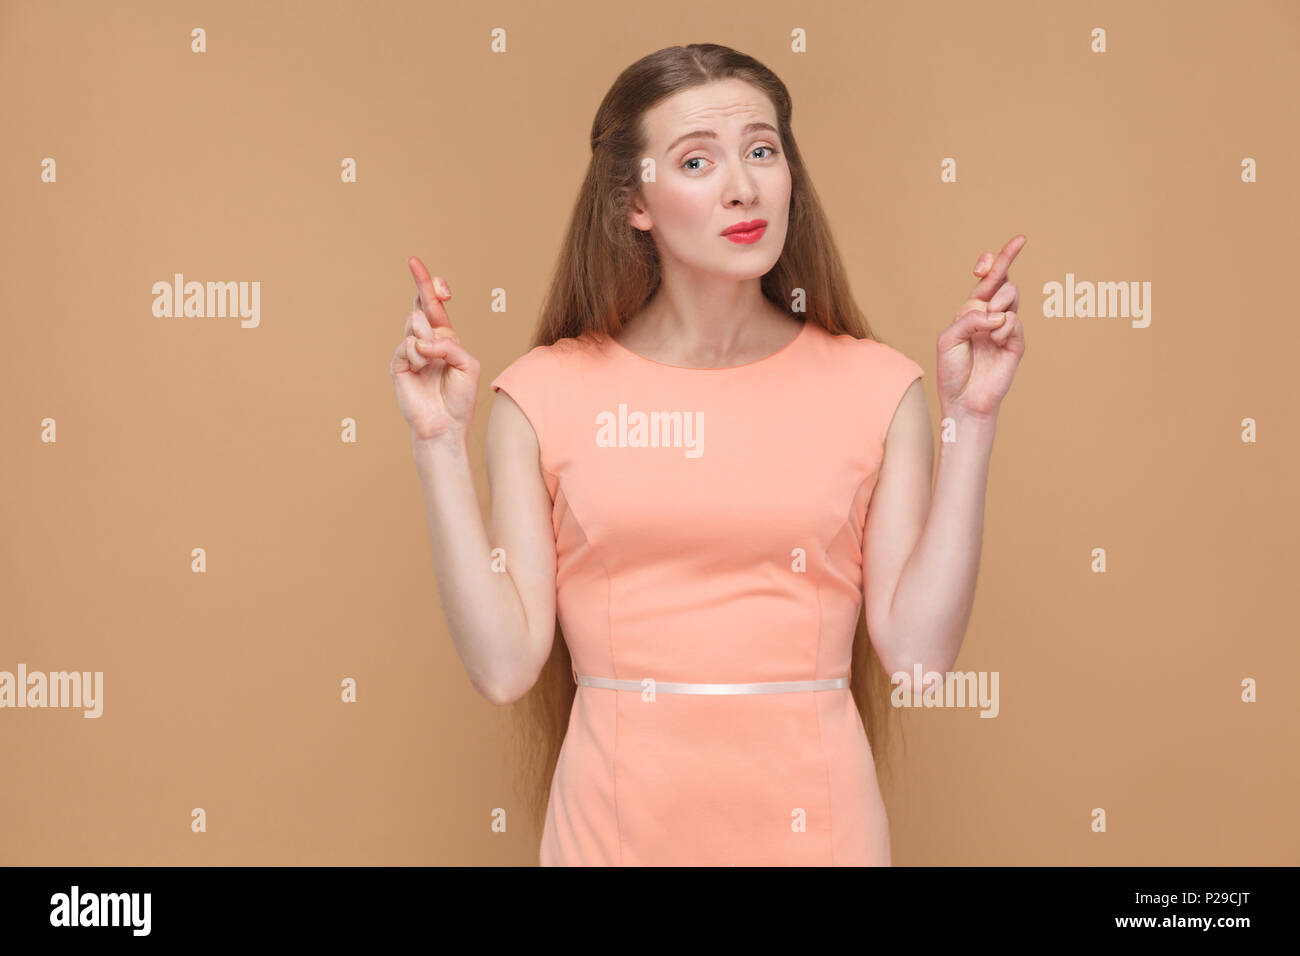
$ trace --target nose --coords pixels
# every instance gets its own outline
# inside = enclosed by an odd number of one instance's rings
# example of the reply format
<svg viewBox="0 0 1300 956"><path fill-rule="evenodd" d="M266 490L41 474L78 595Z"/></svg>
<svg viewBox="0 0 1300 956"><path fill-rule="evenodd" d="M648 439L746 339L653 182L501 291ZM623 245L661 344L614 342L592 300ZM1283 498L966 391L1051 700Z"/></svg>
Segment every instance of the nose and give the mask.
<svg viewBox="0 0 1300 956"><path fill-rule="evenodd" d="M726 185L724 195L724 204L730 207L739 204L743 206L750 206L757 197L757 188L752 173L742 165L738 171L731 174Z"/></svg>

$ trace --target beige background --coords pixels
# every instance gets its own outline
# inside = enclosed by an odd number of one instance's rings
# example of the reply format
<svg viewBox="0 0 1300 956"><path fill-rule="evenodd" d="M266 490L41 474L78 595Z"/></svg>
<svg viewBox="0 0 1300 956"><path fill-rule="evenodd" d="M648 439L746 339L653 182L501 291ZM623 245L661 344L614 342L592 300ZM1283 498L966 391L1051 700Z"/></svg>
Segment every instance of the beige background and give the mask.
<svg viewBox="0 0 1300 956"><path fill-rule="evenodd" d="M414 291L404 260L414 253L452 285L451 319L483 367L473 450L484 509L482 442L492 375L524 350L585 163L590 118L621 68L664 45L704 41L728 44L769 64L793 91L795 129L866 313L880 337L923 364L935 423L934 341L971 288L974 259L1021 231L1030 239L1014 268L1029 349L1002 411L991 471L978 598L957 669L1001 672L1001 716L934 710L905 716L908 750L885 790L896 864L1300 864L1297 798L1295 396L1300 10L1296 3L676 3L138 3L126 12L91 3L0 2L3 374L0 670L103 670L105 712L0 709L0 864L535 864L538 845L509 786L499 710L475 694L444 629L410 447L387 368ZM261 281L261 327L242 330L237 319L153 318L151 285L177 272L194 281ZM1043 318L1042 284L1079 280L1152 282L1152 326L1135 330L1125 318ZM340 680L358 679L358 703L340 703ZM342 158L357 158L359 182L340 183ZM942 158L958 160L958 183L939 182ZM510 812L508 833L490 832L493 807ZM1108 833L1090 832L1091 808L1107 809ZM1106 548L1109 573L1090 572L1092 548ZM207 809L208 832L190 832L191 808ZM1107 30L1108 53L1089 52L1093 27ZM207 549L207 574L190 572L193 547ZM1258 183L1241 182L1242 157L1258 161ZM508 53L489 52L494 27L507 30ZM190 53L192 28L207 30L207 53ZM1258 421L1258 443L1239 440L1244 417ZM40 182L43 158L57 160L58 183ZM1246 677L1259 681L1258 703L1239 700ZM57 420L57 444L39 440L44 417ZM356 419L359 442L340 441L342 419ZM505 315L488 310L496 287L509 294ZM808 53L790 52L793 29L807 31Z"/></svg>

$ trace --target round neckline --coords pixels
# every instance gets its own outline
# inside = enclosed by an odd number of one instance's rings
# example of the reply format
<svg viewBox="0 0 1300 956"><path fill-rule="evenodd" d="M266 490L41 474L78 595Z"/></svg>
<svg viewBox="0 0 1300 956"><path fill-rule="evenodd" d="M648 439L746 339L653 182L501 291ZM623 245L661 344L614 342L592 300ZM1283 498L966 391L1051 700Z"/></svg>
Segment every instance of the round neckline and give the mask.
<svg viewBox="0 0 1300 956"><path fill-rule="evenodd" d="M651 359L633 351L615 340L612 335L606 337L619 351L638 360L660 368L671 369L684 372L723 372L751 368L774 360L791 351L807 333L810 322L804 318L798 332L790 341L774 352L750 362L732 366L708 367L677 366Z"/></svg>

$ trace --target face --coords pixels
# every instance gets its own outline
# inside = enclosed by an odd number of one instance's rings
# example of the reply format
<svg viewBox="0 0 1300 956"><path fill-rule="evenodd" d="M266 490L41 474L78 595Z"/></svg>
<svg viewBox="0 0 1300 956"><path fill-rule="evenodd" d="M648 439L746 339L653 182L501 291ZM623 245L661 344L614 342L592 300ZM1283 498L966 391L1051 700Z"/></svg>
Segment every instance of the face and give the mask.
<svg viewBox="0 0 1300 956"><path fill-rule="evenodd" d="M680 91L647 111L643 119L648 136L647 156L654 160L655 181L639 183L644 196L633 198L628 220L633 227L651 232L666 272L680 266L737 280L761 277L777 263L784 245L789 218L791 179L773 105L761 91L739 79L728 79ZM767 223L762 232L743 236L748 241L738 242L721 234L727 227L762 219Z"/></svg>

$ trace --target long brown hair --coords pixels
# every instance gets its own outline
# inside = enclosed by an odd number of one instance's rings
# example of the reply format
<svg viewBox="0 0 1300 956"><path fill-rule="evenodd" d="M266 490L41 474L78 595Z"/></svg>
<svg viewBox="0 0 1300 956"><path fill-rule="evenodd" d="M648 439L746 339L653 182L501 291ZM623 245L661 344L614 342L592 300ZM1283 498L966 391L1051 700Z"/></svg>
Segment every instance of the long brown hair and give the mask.
<svg viewBox="0 0 1300 956"><path fill-rule="evenodd" d="M658 288L661 270L651 236L627 222L628 198L639 191L640 158L648 145L641 119L645 111L679 90L729 78L744 80L766 94L774 106L792 182L787 239L778 262L761 280L762 294L791 315L790 295L796 287L805 291L806 318L837 334L876 338L851 295L844 269L822 207L806 171L791 127L792 101L786 86L771 70L753 58L718 44L693 44L660 49L627 67L608 90L593 119L590 137L592 155L563 242L554 274L530 348L569 337L610 335L645 305ZM553 649L532 690L510 705L514 766L529 817L540 832L544 824L548 796L576 692L568 649L557 620ZM881 775L888 764L885 759L893 708L889 706L891 683L869 639L864 610L860 613L853 644L850 685Z"/></svg>

